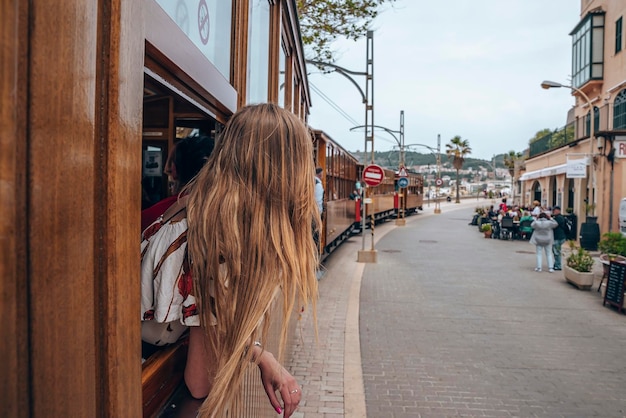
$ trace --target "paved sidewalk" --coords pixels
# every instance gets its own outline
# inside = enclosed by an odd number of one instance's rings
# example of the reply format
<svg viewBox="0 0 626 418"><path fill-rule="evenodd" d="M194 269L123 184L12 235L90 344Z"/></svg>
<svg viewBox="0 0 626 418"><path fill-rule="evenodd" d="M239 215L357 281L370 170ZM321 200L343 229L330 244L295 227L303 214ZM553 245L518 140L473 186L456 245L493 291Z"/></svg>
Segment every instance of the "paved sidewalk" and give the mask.
<svg viewBox="0 0 626 418"><path fill-rule="evenodd" d="M562 272L534 272L535 262L534 247L527 242L486 239L473 227L467 225L471 210L449 212L412 223L403 229L398 228L381 239L377 246L379 253L378 263L365 267L361 289L360 329L364 383L368 416L396 418L466 416L519 417L626 417L626 317L602 305L602 299L597 291L580 291L565 281Z"/></svg>

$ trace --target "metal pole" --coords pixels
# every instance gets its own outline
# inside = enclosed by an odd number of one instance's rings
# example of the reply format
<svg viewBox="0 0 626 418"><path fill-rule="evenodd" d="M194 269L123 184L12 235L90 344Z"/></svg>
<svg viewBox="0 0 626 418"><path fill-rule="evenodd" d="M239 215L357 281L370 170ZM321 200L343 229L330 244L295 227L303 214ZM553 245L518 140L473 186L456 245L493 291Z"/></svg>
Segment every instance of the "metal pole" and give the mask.
<svg viewBox="0 0 626 418"><path fill-rule="evenodd" d="M437 152L436 156L437 168L437 177L439 180L440 176L441 168L440 153L440 149L441 143L440 134L438 134L437 139ZM436 185L436 189L435 206L434 213L438 214L441 213L439 198L439 187L440 186Z"/></svg>
<svg viewBox="0 0 626 418"><path fill-rule="evenodd" d="M404 112L405 111L401 110L400 115L400 163L401 167L405 168L405 160L404 137ZM399 208L400 219L404 218L406 202L406 198L405 194L407 193L407 188L401 188L400 192L398 210Z"/></svg>
<svg viewBox="0 0 626 418"><path fill-rule="evenodd" d="M366 73L365 106L365 134L364 155L367 156L368 148L368 143L371 143L371 152L370 163L374 163L374 128L373 85L373 31L367 31ZM369 187L365 184L364 195L362 201L362 250L365 251L365 237L366 215L366 201L368 197L368 191ZM374 250L374 218L372 213L370 224L371 224L371 249Z"/></svg>

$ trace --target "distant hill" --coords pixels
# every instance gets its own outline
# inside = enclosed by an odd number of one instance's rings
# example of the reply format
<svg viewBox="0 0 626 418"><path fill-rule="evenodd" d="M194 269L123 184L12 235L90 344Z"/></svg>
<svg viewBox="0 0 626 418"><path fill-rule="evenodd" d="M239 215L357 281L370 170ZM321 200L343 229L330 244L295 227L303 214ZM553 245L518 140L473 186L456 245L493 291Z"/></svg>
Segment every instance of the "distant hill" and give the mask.
<svg viewBox="0 0 626 418"><path fill-rule="evenodd" d="M407 167L429 165L436 166L436 158L434 154L428 153L422 153L411 151L405 151L405 164ZM399 168L400 152L396 150L392 151L388 151L374 152L374 159L376 164L386 168ZM490 169L492 165L492 160L476 159L468 155L463 165L463 169L470 169L477 170L481 167ZM370 152L365 156L363 152L358 151L350 152L361 162L370 160ZM452 168L451 163L446 154L442 153L440 156L442 167ZM503 160L505 154L495 155L495 162L496 168L504 168Z"/></svg>

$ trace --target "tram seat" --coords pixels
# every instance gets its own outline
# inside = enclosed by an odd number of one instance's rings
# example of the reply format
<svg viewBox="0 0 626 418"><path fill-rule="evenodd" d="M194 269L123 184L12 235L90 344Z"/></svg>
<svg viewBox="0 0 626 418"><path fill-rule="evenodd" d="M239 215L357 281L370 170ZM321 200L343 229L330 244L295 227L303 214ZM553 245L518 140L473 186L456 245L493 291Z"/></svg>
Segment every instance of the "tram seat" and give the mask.
<svg viewBox="0 0 626 418"><path fill-rule="evenodd" d="M182 382L185 366L188 348L188 337L180 340L176 343L152 354L142 365L142 394L143 418L152 418L157 416Z"/></svg>

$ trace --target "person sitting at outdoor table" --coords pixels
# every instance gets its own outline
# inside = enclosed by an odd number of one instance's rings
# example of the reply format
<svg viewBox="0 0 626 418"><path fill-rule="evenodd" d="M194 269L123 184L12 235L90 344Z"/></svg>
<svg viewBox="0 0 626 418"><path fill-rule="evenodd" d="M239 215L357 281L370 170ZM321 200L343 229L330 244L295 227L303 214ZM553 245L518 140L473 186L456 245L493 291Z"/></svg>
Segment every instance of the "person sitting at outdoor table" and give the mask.
<svg viewBox="0 0 626 418"><path fill-rule="evenodd" d="M514 221L517 222L519 221L520 214L518 206L512 206L514 207L510 210L509 215L514 218Z"/></svg>
<svg viewBox="0 0 626 418"><path fill-rule="evenodd" d="M506 213L508 211L507 200L506 198L503 198L498 208Z"/></svg>
<svg viewBox="0 0 626 418"><path fill-rule="evenodd" d="M537 218L540 213L542 213L542 210L541 205L539 201L535 200L534 202L533 200L533 208L531 212L531 213L534 218Z"/></svg>
<svg viewBox="0 0 626 418"><path fill-rule="evenodd" d="M520 225L519 230L522 237L528 237L532 234L533 230L531 226L530 225L535 218L531 215L529 211L525 211L520 219ZM529 222L524 222L527 221Z"/></svg>
<svg viewBox="0 0 626 418"><path fill-rule="evenodd" d="M494 218L495 220L498 216L498 212L496 212L493 205L491 205L488 212L488 217L493 220Z"/></svg>

